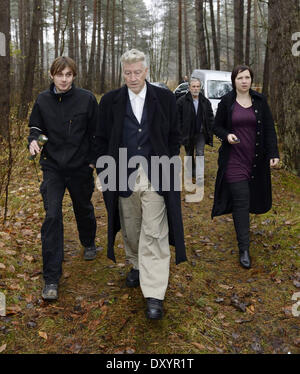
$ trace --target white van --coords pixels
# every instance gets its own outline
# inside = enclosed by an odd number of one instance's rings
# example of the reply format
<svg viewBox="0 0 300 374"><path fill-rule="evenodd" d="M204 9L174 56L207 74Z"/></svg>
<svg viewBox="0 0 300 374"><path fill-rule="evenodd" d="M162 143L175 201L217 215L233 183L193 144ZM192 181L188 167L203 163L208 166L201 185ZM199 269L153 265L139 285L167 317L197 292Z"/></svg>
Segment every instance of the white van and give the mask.
<svg viewBox="0 0 300 374"><path fill-rule="evenodd" d="M192 72L191 78L196 78L200 79L202 92L206 98L210 100L214 114L215 116L219 101L226 94L232 90L231 76L231 72L222 71L208 70L201 70L197 69Z"/></svg>

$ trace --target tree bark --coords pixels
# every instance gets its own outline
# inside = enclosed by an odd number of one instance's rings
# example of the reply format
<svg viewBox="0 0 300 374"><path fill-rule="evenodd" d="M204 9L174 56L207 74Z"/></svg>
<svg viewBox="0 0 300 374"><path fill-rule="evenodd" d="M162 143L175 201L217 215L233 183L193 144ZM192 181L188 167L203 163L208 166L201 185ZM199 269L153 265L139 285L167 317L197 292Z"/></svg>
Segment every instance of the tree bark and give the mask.
<svg viewBox="0 0 300 374"><path fill-rule="evenodd" d="M116 4L116 0L112 0L112 4L111 31L111 61L112 59L111 68L111 88L114 89L115 87L116 81L115 83L116 78L115 65L115 14Z"/></svg>
<svg viewBox="0 0 300 374"><path fill-rule="evenodd" d="M220 64L219 51L217 41L217 37L215 23L214 9L213 4L213 0L209 0L210 8L211 22L212 34L213 44L214 58L215 70L220 70Z"/></svg>
<svg viewBox="0 0 300 374"><path fill-rule="evenodd" d="M201 69L209 69L208 57L207 52L205 38L204 26L203 5L203 0L195 0L196 22L196 31L198 48L200 56L200 65Z"/></svg>
<svg viewBox="0 0 300 374"><path fill-rule="evenodd" d="M246 36L245 55L245 64L249 66L250 64L250 45L251 27L251 0L248 0L247 13L247 21Z"/></svg>
<svg viewBox="0 0 300 374"><path fill-rule="evenodd" d="M26 60L25 78L23 87L21 95L21 102L18 113L18 118L22 120L26 118L28 113L28 105L32 100L33 87L35 67L36 63L36 58L38 47L39 24L41 17L41 0L34 0L33 5L33 15L32 20L31 33L29 47L29 54Z"/></svg>
<svg viewBox="0 0 300 374"><path fill-rule="evenodd" d="M81 39L80 43L81 59L81 84L84 88L86 86L87 78L87 61L86 40L86 21L85 23L86 17L86 0L81 0Z"/></svg>
<svg viewBox="0 0 300 374"><path fill-rule="evenodd" d="M96 63L96 92L99 93L100 83L100 76L101 72L100 68L101 62L101 17L102 19L101 13L102 1L100 0L98 0L97 7L98 11L97 18L97 44Z"/></svg>
<svg viewBox="0 0 300 374"><path fill-rule="evenodd" d="M275 78L270 82L277 81L277 86L272 85L270 91L272 95L270 99L272 103L273 114L277 123L279 139L282 142L283 160L284 165L291 171L300 176L300 128L299 124L300 120L300 101L299 97L300 85L300 70L299 57L293 51L293 44L292 35L300 30L300 23L299 4L298 0L269 0L269 23L270 27L269 40L269 49L271 65L270 66L270 76Z"/></svg>
<svg viewBox="0 0 300 374"><path fill-rule="evenodd" d="M93 15L93 25L92 38L91 51L90 55L88 72L86 88L90 90L93 90L94 75L95 67L95 59L96 41L96 37L97 17L97 0L94 0Z"/></svg>
<svg viewBox="0 0 300 374"><path fill-rule="evenodd" d="M184 24L185 42L185 46L186 66L186 75L189 76L192 72L192 67L190 51L190 47L189 28L187 10L187 5L185 0L184 3ZM164 31L164 37L163 41L165 38L165 28Z"/></svg>
<svg viewBox="0 0 300 374"><path fill-rule="evenodd" d="M0 3L0 44L1 42L0 49L1 50L0 57L0 93L1 91L0 100L0 136L6 138L8 137L9 133L9 125L10 103L10 0L2 0Z"/></svg>
<svg viewBox="0 0 300 374"><path fill-rule="evenodd" d="M183 76L182 71L182 0L178 0L178 84L180 84L182 80Z"/></svg>
<svg viewBox="0 0 300 374"><path fill-rule="evenodd" d="M244 16L244 0L235 0L234 3L234 65L243 64L244 60L243 47L243 40L244 24L243 20Z"/></svg>
<svg viewBox="0 0 300 374"><path fill-rule="evenodd" d="M74 26L73 7L73 0L69 0L69 5L70 9L69 16L68 29L69 33L68 48L68 56L73 59L75 59L75 54L74 35Z"/></svg>
<svg viewBox="0 0 300 374"><path fill-rule="evenodd" d="M110 0L107 0L106 8L105 27L104 34L104 38L103 55L101 72L100 89L100 93L104 93L105 92L105 88L106 68L106 60L108 36L109 15L110 4Z"/></svg>

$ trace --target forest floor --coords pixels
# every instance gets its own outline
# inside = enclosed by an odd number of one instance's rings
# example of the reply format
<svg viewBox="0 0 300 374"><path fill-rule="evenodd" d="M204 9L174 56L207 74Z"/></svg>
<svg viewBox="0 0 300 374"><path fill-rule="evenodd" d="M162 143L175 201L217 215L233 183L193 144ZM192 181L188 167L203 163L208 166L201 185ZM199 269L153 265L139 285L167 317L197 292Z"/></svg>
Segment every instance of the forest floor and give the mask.
<svg viewBox="0 0 300 374"><path fill-rule="evenodd" d="M182 203L188 261L176 267L173 248L169 284L164 304L165 316L161 321L150 321L145 318L145 301L139 288L129 290L125 285L126 275L130 268L126 261L121 237L119 233L116 242L116 265L106 258L106 212L101 193L96 188L93 198L98 225L96 242L98 249L96 261L88 262L83 261L83 249L80 244L70 198L67 192L64 200L65 248L65 258L59 290L59 299L55 302L44 302L40 296L43 284L40 233L44 212L34 165L27 160L26 149L20 158L24 160L15 168L10 191L10 208L8 222L0 230L0 291L6 295L6 317L0 317L0 353L138 353L150 354L247 353L300 353L300 316L296 317L297 307L297 292L300 292L300 221L300 179L282 169L272 170L273 196L273 209L265 215L251 217L251 254L254 266L249 270L242 269L238 262L238 251L231 215L210 219L217 162L217 148L206 148L205 199L199 203L185 203L183 191Z"/></svg>

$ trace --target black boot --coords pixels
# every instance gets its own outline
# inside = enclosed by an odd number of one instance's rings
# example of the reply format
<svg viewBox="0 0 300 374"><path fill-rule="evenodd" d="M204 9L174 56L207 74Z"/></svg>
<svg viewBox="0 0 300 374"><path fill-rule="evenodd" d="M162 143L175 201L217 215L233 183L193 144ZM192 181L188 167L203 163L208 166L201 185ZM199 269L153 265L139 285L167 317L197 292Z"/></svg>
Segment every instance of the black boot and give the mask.
<svg viewBox="0 0 300 374"><path fill-rule="evenodd" d="M247 250L239 250L239 257L240 263L244 268L249 269L251 268L251 258L249 253L249 249L245 249Z"/></svg>
<svg viewBox="0 0 300 374"><path fill-rule="evenodd" d="M229 184L229 188L232 196L233 208L232 214L236 233L238 243L240 264L245 268L249 269L251 266L251 260L249 252L250 242L250 228L249 205L249 198L250 194L248 181L238 182Z"/></svg>

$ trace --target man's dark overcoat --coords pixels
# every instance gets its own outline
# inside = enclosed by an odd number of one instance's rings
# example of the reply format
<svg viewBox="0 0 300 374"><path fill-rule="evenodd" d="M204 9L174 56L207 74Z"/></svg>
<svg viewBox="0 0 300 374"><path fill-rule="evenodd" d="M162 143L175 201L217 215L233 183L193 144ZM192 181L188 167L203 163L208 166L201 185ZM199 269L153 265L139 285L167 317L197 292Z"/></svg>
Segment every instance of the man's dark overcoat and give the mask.
<svg viewBox="0 0 300 374"><path fill-rule="evenodd" d="M182 144L190 147L195 144L196 121L200 121L205 140L205 143L208 145L213 146L213 134L212 130L214 118L213 112L210 101L201 93L199 95L199 106L197 116L195 110L192 96L190 92L181 97L177 101L178 113L182 136Z"/></svg>
<svg viewBox="0 0 300 374"><path fill-rule="evenodd" d="M279 158L279 154L277 144L277 138L272 115L265 97L261 94L251 89L250 93L257 121L256 130L256 136L253 166L250 181L250 213L260 214L265 213L271 209L272 203L271 175L270 174L270 159L275 158ZM230 153L230 147L235 146L229 144L227 140L228 134L232 133L232 112L236 98L236 91L232 90L222 98L219 104L213 128L214 134L223 142L219 149L218 170L215 187L214 205L212 211L212 217L232 213L232 202L227 185L224 178L224 174L226 170Z"/></svg>
<svg viewBox="0 0 300 374"><path fill-rule="evenodd" d="M172 92L165 89L154 86L147 82L147 92L145 102L148 114L149 134L151 145L156 156L165 156L172 157L179 154L181 139L177 117L176 102L175 97ZM129 98L127 85L121 88L110 92L104 95L101 100L99 106L99 117L97 134L98 150L98 157L106 155L112 157L116 161L117 171L117 186L118 186L119 164L119 149L122 143L123 127L127 102ZM176 264L186 261L186 257L181 209L181 201L180 192L172 191L163 193L167 209L169 228L169 238L170 244L175 246L176 252ZM107 253L109 258L115 261L114 247L115 237L120 228L120 220L118 206L118 191L111 191L107 190L103 194L108 215L108 234ZM97 174L102 170L97 168Z"/></svg>

